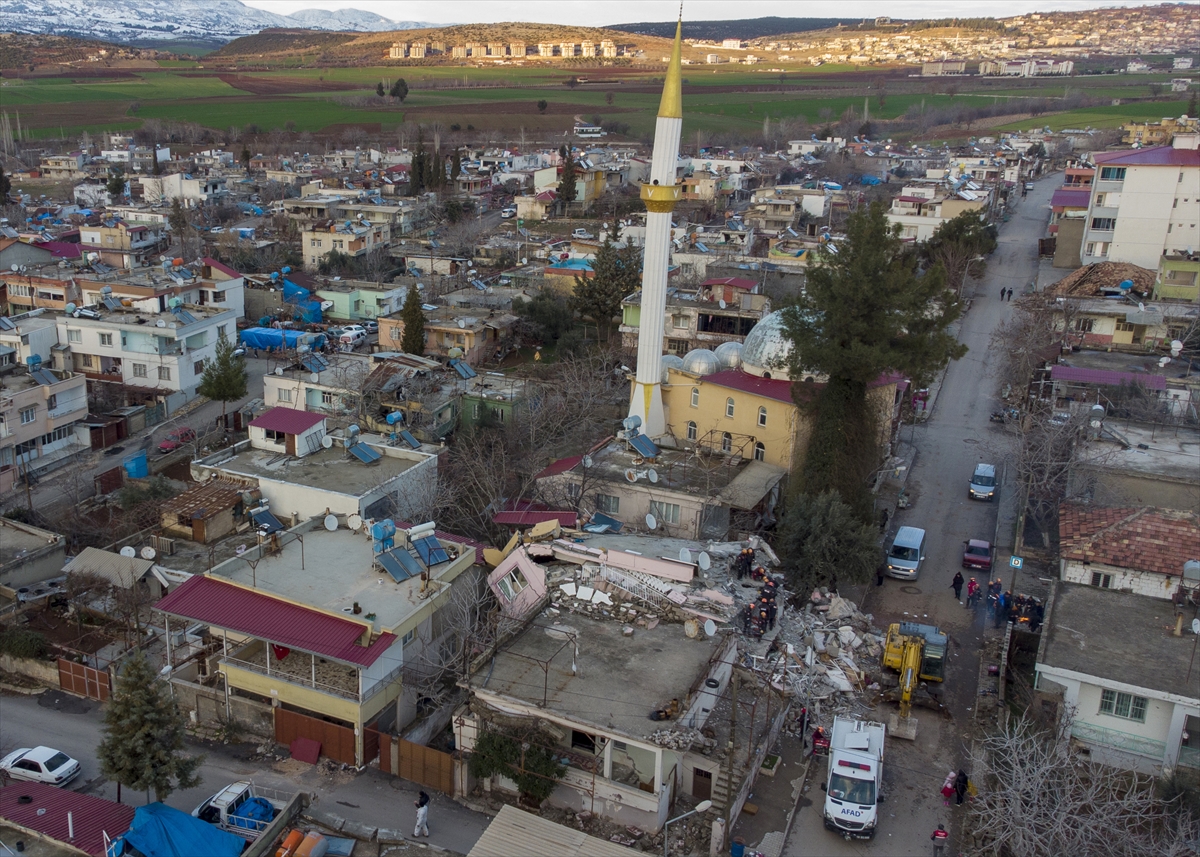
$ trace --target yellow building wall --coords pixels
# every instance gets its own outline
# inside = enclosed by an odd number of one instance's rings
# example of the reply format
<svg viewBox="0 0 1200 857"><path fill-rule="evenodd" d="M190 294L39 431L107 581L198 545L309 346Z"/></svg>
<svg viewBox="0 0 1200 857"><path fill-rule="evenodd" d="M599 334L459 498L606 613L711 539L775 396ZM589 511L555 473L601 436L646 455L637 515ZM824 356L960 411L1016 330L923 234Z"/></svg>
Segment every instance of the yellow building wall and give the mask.
<svg viewBox="0 0 1200 857"><path fill-rule="evenodd" d="M319 714L329 716L361 726L364 720L362 707L356 702L338 697L221 662L219 669L225 676L229 686L270 698ZM374 703L378 700L386 700L389 694L386 690L368 701Z"/></svg>

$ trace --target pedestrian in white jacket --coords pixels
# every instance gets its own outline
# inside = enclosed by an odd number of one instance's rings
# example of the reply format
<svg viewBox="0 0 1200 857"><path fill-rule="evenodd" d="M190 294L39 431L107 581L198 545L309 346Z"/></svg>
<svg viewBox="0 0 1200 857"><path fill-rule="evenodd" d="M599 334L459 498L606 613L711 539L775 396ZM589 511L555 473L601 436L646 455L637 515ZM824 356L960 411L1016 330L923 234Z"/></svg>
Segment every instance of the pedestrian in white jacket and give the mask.
<svg viewBox="0 0 1200 857"><path fill-rule="evenodd" d="M418 800L414 802L416 809L416 822L413 837L429 836L429 832L427 823L429 806L429 795L423 791L421 791Z"/></svg>

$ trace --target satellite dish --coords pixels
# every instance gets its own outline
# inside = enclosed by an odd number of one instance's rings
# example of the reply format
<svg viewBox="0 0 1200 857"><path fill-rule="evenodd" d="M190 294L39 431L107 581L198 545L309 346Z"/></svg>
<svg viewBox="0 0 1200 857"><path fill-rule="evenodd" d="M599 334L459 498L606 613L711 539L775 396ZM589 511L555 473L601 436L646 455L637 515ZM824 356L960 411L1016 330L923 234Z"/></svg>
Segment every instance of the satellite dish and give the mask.
<svg viewBox="0 0 1200 857"><path fill-rule="evenodd" d="M333 445L334 441L332 437L328 435L322 436L321 444L323 448L327 449L331 449Z"/></svg>
<svg viewBox="0 0 1200 857"><path fill-rule="evenodd" d="M165 321L161 319L156 321L156 327L160 328L164 328L167 326Z"/></svg>
<svg viewBox="0 0 1200 857"><path fill-rule="evenodd" d="M465 329L466 323L464 319L457 319L457 326L461 329Z"/></svg>
<svg viewBox="0 0 1200 857"><path fill-rule="evenodd" d="M360 515L356 514L351 514L347 519L348 526L353 532L357 532L363 526L363 521Z"/></svg>
<svg viewBox="0 0 1200 857"><path fill-rule="evenodd" d="M326 516L323 523L326 530L331 532L336 531L338 524L337 517L331 514Z"/></svg>
<svg viewBox="0 0 1200 857"><path fill-rule="evenodd" d="M680 561L686 563L692 563L692 558L691 553L689 549L685 547L680 549L679 554Z"/></svg>
<svg viewBox="0 0 1200 857"><path fill-rule="evenodd" d="M647 527L651 530L655 530L657 527L657 521L654 515L649 513L645 516L645 520Z"/></svg>
<svg viewBox="0 0 1200 857"><path fill-rule="evenodd" d="M698 564L701 569L705 571L709 570L711 566L711 559L708 553L704 551L701 551L698 556Z"/></svg>
<svg viewBox="0 0 1200 857"><path fill-rule="evenodd" d="M19 265L14 263L10 266L10 270L15 273L18 272L20 268Z"/></svg>
<svg viewBox="0 0 1200 857"><path fill-rule="evenodd" d="M724 299L720 299L722 300L719 300L719 306L722 310L727 308L726 302Z"/></svg>
<svg viewBox="0 0 1200 857"><path fill-rule="evenodd" d="M283 375L283 371L282 367L279 367L275 368L274 373L277 376L281 376Z"/></svg>
<svg viewBox="0 0 1200 857"><path fill-rule="evenodd" d="M153 560L156 556L156 552L154 548L149 546L145 546L141 551L141 558L148 560Z"/></svg>
<svg viewBox="0 0 1200 857"><path fill-rule="evenodd" d="M584 455L582 458L582 463L585 468L589 468L593 466L593 458L589 455Z"/></svg>
<svg viewBox="0 0 1200 857"><path fill-rule="evenodd" d="M703 628L705 635L710 638L714 636L716 632L716 627L715 622L711 619L706 619Z"/></svg>
<svg viewBox="0 0 1200 857"><path fill-rule="evenodd" d="M309 375L310 382L315 383L319 382L320 378L319 373L313 372Z"/></svg>
<svg viewBox="0 0 1200 857"><path fill-rule="evenodd" d="M127 546L120 549L120 555L128 558L132 558L136 557L137 553L135 548L131 546Z"/></svg>
<svg viewBox="0 0 1200 857"><path fill-rule="evenodd" d="M630 483L636 483L638 479L638 475L635 469L630 468L625 470L625 476L626 480Z"/></svg>
<svg viewBox="0 0 1200 857"><path fill-rule="evenodd" d="M1175 357L1179 356L1185 344L1180 340L1176 339L1171 341L1170 346L1171 356Z"/></svg>
<svg viewBox="0 0 1200 857"><path fill-rule="evenodd" d="M657 484L659 480L659 477L655 469L649 469L647 474L649 481L653 484Z"/></svg>
<svg viewBox="0 0 1200 857"><path fill-rule="evenodd" d="M1191 627L1193 634L1200 635L1200 617L1192 621Z"/></svg>

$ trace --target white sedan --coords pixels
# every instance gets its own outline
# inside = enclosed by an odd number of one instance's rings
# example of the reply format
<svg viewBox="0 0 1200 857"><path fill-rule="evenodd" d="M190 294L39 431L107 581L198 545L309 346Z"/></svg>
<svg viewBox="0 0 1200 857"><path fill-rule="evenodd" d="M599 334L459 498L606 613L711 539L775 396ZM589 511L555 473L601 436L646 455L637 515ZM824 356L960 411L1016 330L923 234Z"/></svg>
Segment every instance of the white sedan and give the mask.
<svg viewBox="0 0 1200 857"><path fill-rule="evenodd" d="M34 748L24 748L13 751L0 760L0 770L14 779L33 781L56 786L66 785L80 773L80 763L60 751L44 746L39 746Z"/></svg>

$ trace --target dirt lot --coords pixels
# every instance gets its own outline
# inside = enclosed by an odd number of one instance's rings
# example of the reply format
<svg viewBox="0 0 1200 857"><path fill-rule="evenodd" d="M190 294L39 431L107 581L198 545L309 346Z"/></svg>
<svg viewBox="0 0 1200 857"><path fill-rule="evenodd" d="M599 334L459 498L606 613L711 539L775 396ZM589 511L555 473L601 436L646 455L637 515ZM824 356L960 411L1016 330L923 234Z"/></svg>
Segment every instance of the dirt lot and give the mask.
<svg viewBox="0 0 1200 857"><path fill-rule="evenodd" d="M103 629L94 625L83 624L82 631L74 618L65 617L55 610L47 608L28 611L24 616L30 621L22 627L43 634L51 645L61 647L88 654L93 654L115 640Z"/></svg>

